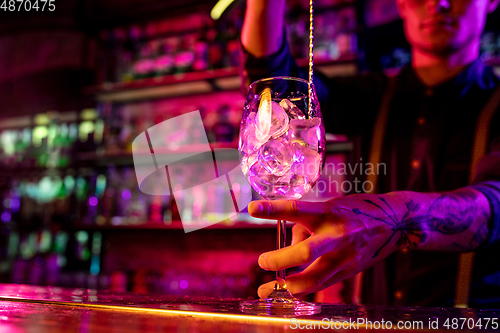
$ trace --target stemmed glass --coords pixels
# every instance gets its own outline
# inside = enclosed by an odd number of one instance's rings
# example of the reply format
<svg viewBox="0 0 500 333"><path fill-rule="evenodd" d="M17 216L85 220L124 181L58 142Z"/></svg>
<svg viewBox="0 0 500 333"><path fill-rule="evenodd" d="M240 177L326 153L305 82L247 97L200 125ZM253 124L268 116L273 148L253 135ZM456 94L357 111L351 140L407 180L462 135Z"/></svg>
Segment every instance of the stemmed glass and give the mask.
<svg viewBox="0 0 500 333"><path fill-rule="evenodd" d="M313 85L302 79L290 77L273 77L260 80L251 84L247 94L240 131L239 144L241 167L246 178L254 190L266 200L291 199L299 199L312 188L320 176L325 154L325 135L321 112ZM321 311L320 305L299 300L287 290L285 279L285 270L276 271L276 282L274 290L267 299L241 302L240 307L243 312L255 314L293 316L313 314ZM286 221L278 220L277 227L277 249L286 247Z"/></svg>

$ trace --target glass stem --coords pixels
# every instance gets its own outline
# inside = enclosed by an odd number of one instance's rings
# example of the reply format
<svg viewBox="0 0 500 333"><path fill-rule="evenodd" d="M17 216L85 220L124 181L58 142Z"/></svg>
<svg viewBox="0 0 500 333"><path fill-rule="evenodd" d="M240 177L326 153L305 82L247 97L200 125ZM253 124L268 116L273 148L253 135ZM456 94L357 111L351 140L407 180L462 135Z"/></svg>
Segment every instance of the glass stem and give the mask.
<svg viewBox="0 0 500 333"><path fill-rule="evenodd" d="M284 248L286 245L286 221L284 220L278 220L277 223L277 235L276 248L279 249ZM276 272L276 281L275 290L286 290L287 288L285 280L286 280L286 270L279 270L277 271Z"/></svg>

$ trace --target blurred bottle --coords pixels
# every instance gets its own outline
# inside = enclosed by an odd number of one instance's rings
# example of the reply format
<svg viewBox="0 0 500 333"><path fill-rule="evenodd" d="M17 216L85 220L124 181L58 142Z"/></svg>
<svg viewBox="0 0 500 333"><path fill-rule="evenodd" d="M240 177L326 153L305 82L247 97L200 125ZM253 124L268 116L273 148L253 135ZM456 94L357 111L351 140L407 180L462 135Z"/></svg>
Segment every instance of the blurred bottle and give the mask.
<svg viewBox="0 0 500 333"><path fill-rule="evenodd" d="M71 164L72 156L72 145L74 141L71 140L70 133L70 129L69 124L64 122L60 124L59 130L59 134L55 140L55 144L59 149L59 154L58 167L62 168L67 167Z"/></svg>
<svg viewBox="0 0 500 333"><path fill-rule="evenodd" d="M2 233L5 242L0 243L2 248L2 255L0 267L1 274L0 275L5 278L5 282L9 277L9 275L13 274L13 266L15 262L18 255L19 243L19 227L14 223L10 224L2 228Z"/></svg>
<svg viewBox="0 0 500 333"><path fill-rule="evenodd" d="M177 165L173 165L169 167L169 171L170 179L175 179L176 183L172 189L176 196L170 194L170 207L172 207L172 221L180 221L182 216L185 203L184 204L183 186L180 184L185 184L184 179L184 172L183 168L182 168Z"/></svg>
<svg viewBox="0 0 500 333"><path fill-rule="evenodd" d="M239 47L240 49L239 42L239 34L237 29L234 24L230 24L227 32L226 39L226 49L227 59L225 67L237 67L239 63L239 58L240 54Z"/></svg>
<svg viewBox="0 0 500 333"><path fill-rule="evenodd" d="M121 113L121 119L122 127L120 133L120 145L123 151L127 153L132 153L132 144L135 138L140 134L146 130L153 125L153 116L150 112L146 112L143 110L132 107L124 107L116 111Z"/></svg>
<svg viewBox="0 0 500 333"><path fill-rule="evenodd" d="M178 52L175 55L175 73L185 73L193 71L193 67L195 60L195 55L194 44L195 38L193 34L190 34L183 36Z"/></svg>
<svg viewBox="0 0 500 333"><path fill-rule="evenodd" d="M155 75L156 67L156 49L157 44L152 41L142 44L140 51L139 57L134 61L133 67L134 79L143 79L152 77Z"/></svg>
<svg viewBox="0 0 500 333"><path fill-rule="evenodd" d="M99 232L94 232L92 236L91 250L90 269L90 274L95 276L96 275L100 273L101 269L102 246L102 240L103 238L101 233Z"/></svg>
<svg viewBox="0 0 500 333"><path fill-rule="evenodd" d="M52 216L47 216L46 227L52 227L58 229L66 227L72 221L71 218L72 216L71 211L74 210L75 206L70 206L73 202L72 197L75 187L75 181L72 175L68 174L62 178L58 176L55 184L58 184L59 190L52 202L52 210L53 208Z"/></svg>
<svg viewBox="0 0 500 333"><path fill-rule="evenodd" d="M193 193L194 189L195 188L191 188L187 189L184 189L180 199L181 201L181 220L185 223L192 223L193 221L193 210L195 203L195 199L194 197L195 193ZM191 169L192 168L186 167L187 170ZM189 175L189 171L187 171L188 173Z"/></svg>
<svg viewBox="0 0 500 333"><path fill-rule="evenodd" d="M33 268L33 262L34 256L37 250L36 242L37 236L36 231L20 231L19 246L19 253L18 258L14 261L13 265L12 276L12 282L17 283L30 283L31 277L31 271Z"/></svg>
<svg viewBox="0 0 500 333"><path fill-rule="evenodd" d="M68 233L64 231L60 230L53 233L53 239L51 251L46 257L46 269L47 279L46 281L48 285L52 285L61 283L61 272L67 264L66 254L69 237Z"/></svg>
<svg viewBox="0 0 500 333"><path fill-rule="evenodd" d="M110 287L110 291L113 292L126 292L127 290L128 278L126 273L122 271L114 271L111 275Z"/></svg>
<svg viewBox="0 0 500 333"><path fill-rule="evenodd" d="M67 192L66 197L66 204L68 209L66 213L65 224L72 225L78 222L80 217L79 214L79 202L77 198L77 179L78 179L75 175L75 170L70 169L65 176L63 181Z"/></svg>
<svg viewBox="0 0 500 333"><path fill-rule="evenodd" d="M173 219L172 214L172 199L173 195L163 195L162 198L162 208L161 206L163 219L164 224L171 224Z"/></svg>
<svg viewBox="0 0 500 333"><path fill-rule="evenodd" d="M22 187L23 183L19 178L14 178L10 180L8 189L4 191L2 203L2 214L0 217L1 221L6 224L11 222L14 223L19 221L20 209L21 203Z"/></svg>
<svg viewBox="0 0 500 333"><path fill-rule="evenodd" d="M36 161L36 166L41 167L45 167L48 159L48 128L49 120L45 114L40 114L35 116L35 126L32 130L32 136L33 156Z"/></svg>
<svg viewBox="0 0 500 333"><path fill-rule="evenodd" d="M16 223L19 227L22 222L24 224L28 224L37 218L37 208L38 204L36 200L36 186L33 180L33 175L28 175L21 180L20 189L21 195L20 200L21 200L20 204L19 217L18 221L21 223Z"/></svg>
<svg viewBox="0 0 500 333"><path fill-rule="evenodd" d="M88 189L84 201L86 201L87 209L87 215L83 219L83 224L90 225L95 224L97 215L99 199L96 193L97 187L97 183L98 175L96 171L92 170L90 175L88 185Z"/></svg>
<svg viewBox="0 0 500 333"><path fill-rule="evenodd" d="M153 223L162 223L163 221L162 207L163 203L162 201L162 197L161 193L156 195L150 195L146 196L147 200L148 210L147 217L148 215L147 221Z"/></svg>
<svg viewBox="0 0 500 333"><path fill-rule="evenodd" d="M193 69L196 71L204 71L208 69L208 43L206 35L206 31L202 31L198 36L194 45L195 59L193 65Z"/></svg>
<svg viewBox="0 0 500 333"><path fill-rule="evenodd" d="M100 205L100 210L99 214L102 218L98 222L98 224L103 225L107 225L111 224L112 217L115 216L116 212L117 189L119 185L118 174L116 169L113 165L109 165L107 172L107 182L106 187L102 196L102 202Z"/></svg>
<svg viewBox="0 0 500 333"><path fill-rule="evenodd" d="M169 224L168 225L172 223L172 221L180 221L181 217L180 219L179 207L178 207L176 199L175 200L174 195L170 195L169 198L170 215L171 217L170 221L166 219L164 219L165 224Z"/></svg>
<svg viewBox="0 0 500 333"><path fill-rule="evenodd" d="M111 223L116 226L124 224L127 224L127 209L130 204L131 196L130 190L126 187L125 178L125 171L119 172L117 171L113 177L112 184L117 184L111 186L116 186L116 210L114 211Z"/></svg>
<svg viewBox="0 0 500 333"><path fill-rule="evenodd" d="M175 39L170 38L169 40L168 38L159 41L159 51L157 56L155 60L155 76L162 76L172 74L174 71L174 55L176 51Z"/></svg>
<svg viewBox="0 0 500 333"><path fill-rule="evenodd" d="M102 173L97 176L96 181L95 197L96 199L96 211L95 224L102 225L106 224L107 217L110 214L107 212L108 204L108 196L106 195L107 179L106 174Z"/></svg>
<svg viewBox="0 0 500 333"><path fill-rule="evenodd" d="M200 221L201 218L205 216L207 200L206 195L206 187L200 187L196 186L191 189L191 195L193 199L191 208L192 212L192 217L193 221ZM200 175L207 172L207 170L211 170L212 162L207 163L205 162L197 165L193 165L193 171ZM202 176L202 179L206 179L207 177Z"/></svg>
<svg viewBox="0 0 500 333"><path fill-rule="evenodd" d="M125 188L122 193L122 198L129 202L126 209L127 224L142 224L147 222L147 205L146 196L139 191L135 174L133 168L125 168L124 171L124 176ZM126 199L128 196L128 200Z"/></svg>
<svg viewBox="0 0 500 333"><path fill-rule="evenodd" d="M94 108L87 108L81 110L79 114L80 120L78 127L78 140L75 144L75 148L77 152L96 152L99 143L102 138L102 133L103 127L96 128L96 123L100 122L100 119L98 119L98 111Z"/></svg>
<svg viewBox="0 0 500 333"><path fill-rule="evenodd" d="M113 54L115 47L114 41L114 37L112 32L108 30L103 30L99 32L99 41L101 45L99 49L99 53L98 58L100 65L98 69L97 75L97 82L102 83L109 82L113 82L114 78L114 71L116 67Z"/></svg>
<svg viewBox="0 0 500 333"><path fill-rule="evenodd" d="M88 218L89 206L88 200L89 188L89 178L88 171L85 169L80 170L80 175L76 177L76 185L75 192L76 206L77 204L76 211L77 211L76 216L75 223L78 224L83 223Z"/></svg>
<svg viewBox="0 0 500 333"><path fill-rule="evenodd" d="M147 270L143 268L139 268L134 271L132 279L132 290L130 291L137 293L147 293L148 291L147 278Z"/></svg>
<svg viewBox="0 0 500 333"><path fill-rule="evenodd" d="M222 34L216 29L213 27L208 30L207 34L208 46L208 69L218 69L224 67L224 42L222 38Z"/></svg>
<svg viewBox="0 0 500 333"><path fill-rule="evenodd" d="M216 211L217 213L217 203L218 199L216 195L216 186L213 184L209 184L207 187L207 191L206 198L207 196L206 211L206 215L210 222L211 221L217 220Z"/></svg>
<svg viewBox="0 0 500 333"><path fill-rule="evenodd" d="M27 165L26 161L27 162L29 158L28 154L30 146L31 146L31 132L29 128L25 128L21 130L19 130L17 138L15 145L15 151L17 163Z"/></svg>
<svg viewBox="0 0 500 333"><path fill-rule="evenodd" d="M64 270L71 273L73 282L75 287L84 287L86 283L86 277L82 275L90 273L90 263L91 253L89 244L90 242L90 236L88 231L83 230L79 230L69 235L69 237L65 254L67 261Z"/></svg>
<svg viewBox="0 0 500 333"><path fill-rule="evenodd" d="M128 65L127 60L130 61L126 56L124 57L126 51L126 47L127 33L125 28L118 27L113 29L111 35L112 61L110 65L110 70L106 82L121 82L123 78L124 73L128 72Z"/></svg>
<svg viewBox="0 0 500 333"><path fill-rule="evenodd" d="M94 134L93 139L96 146L96 152L99 153L104 153L105 151L104 140L105 128L105 124L103 119L97 118L94 123Z"/></svg>
<svg viewBox="0 0 500 333"><path fill-rule="evenodd" d="M106 102L102 102L97 105L99 115L103 122L103 142L104 152L108 154L117 153L121 151L123 147L121 146L120 133L123 127L123 118L121 113L112 103Z"/></svg>
<svg viewBox="0 0 500 333"><path fill-rule="evenodd" d="M236 133L236 129L234 125L230 121L230 116L231 110L227 104L223 104L217 112L218 119L217 122L213 125L211 130L214 136L215 142L233 142Z"/></svg>
<svg viewBox="0 0 500 333"><path fill-rule="evenodd" d="M46 164L47 168L52 169L56 168L59 164L60 156L61 144L59 122L57 116L51 116L50 126L48 126L47 143L47 160Z"/></svg>
<svg viewBox="0 0 500 333"><path fill-rule="evenodd" d="M133 53L129 50L125 49L122 54L119 77L119 82L130 82L134 80L133 65Z"/></svg>
<svg viewBox="0 0 500 333"><path fill-rule="evenodd" d="M138 38L134 38L127 29L122 27L118 27L113 30L113 34L115 39L115 67L114 82L128 82L133 80L133 63L135 52L137 52L138 44Z"/></svg>
<svg viewBox="0 0 500 333"><path fill-rule="evenodd" d="M30 261L30 266L29 283L36 285L41 285L46 283L45 278L46 274L46 257L50 249L52 240L52 235L48 229L42 229L34 232L34 252L33 257Z"/></svg>

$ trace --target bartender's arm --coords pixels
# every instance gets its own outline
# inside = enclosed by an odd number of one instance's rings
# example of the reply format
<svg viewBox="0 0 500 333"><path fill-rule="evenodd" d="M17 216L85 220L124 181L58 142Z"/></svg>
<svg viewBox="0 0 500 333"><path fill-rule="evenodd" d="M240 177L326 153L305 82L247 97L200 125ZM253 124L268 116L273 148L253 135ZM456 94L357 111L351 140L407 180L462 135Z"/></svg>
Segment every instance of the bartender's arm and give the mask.
<svg viewBox="0 0 500 333"><path fill-rule="evenodd" d="M497 228L498 216L493 219L494 211L499 207L492 208L492 199L483 193L493 193L495 205L500 205L500 191L499 182L492 182L496 186L481 184L474 187L467 187L444 193L393 192L381 195L367 194L359 194L337 198L327 202L305 202L285 200L275 201L255 201L250 204L249 211L253 217L272 219L281 219L294 222L292 245L282 249L261 254L258 265L267 270L277 270L299 266L308 266L302 272L287 277L287 285L291 293L297 296L318 291L368 268L397 250L405 248L428 250L457 251L470 251L491 242L492 229ZM259 287L259 297L265 297L270 294L274 286L274 281Z"/></svg>
<svg viewBox="0 0 500 333"><path fill-rule="evenodd" d="M285 0L248 0L246 12L241 34L241 41L246 51L256 57L262 57L270 55L278 51L282 43L282 35L284 24Z"/></svg>

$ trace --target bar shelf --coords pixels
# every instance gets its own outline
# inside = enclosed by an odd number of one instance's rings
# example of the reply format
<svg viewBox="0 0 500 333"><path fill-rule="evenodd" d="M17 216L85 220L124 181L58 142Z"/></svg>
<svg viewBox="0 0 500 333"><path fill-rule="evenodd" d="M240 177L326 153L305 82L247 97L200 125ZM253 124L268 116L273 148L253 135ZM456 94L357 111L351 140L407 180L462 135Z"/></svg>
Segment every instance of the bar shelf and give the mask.
<svg viewBox="0 0 500 333"><path fill-rule="evenodd" d="M85 88L84 92L89 95L94 95L99 102L130 102L134 101L204 93L226 90L238 90L241 86L241 80L239 76L237 67L231 67L229 68L218 69L199 72L193 72L169 75L126 82L112 83L106 83L99 85ZM341 57L335 60L318 60L314 63L320 71L324 71L327 76L330 71L338 71L340 66L347 65L346 70L349 71L356 61L356 55L348 54ZM308 59L301 59L297 61L299 66L306 66Z"/></svg>
<svg viewBox="0 0 500 333"><path fill-rule="evenodd" d="M107 231L115 231L154 230L183 230L183 226L181 221L172 221L168 224L160 222L153 222L149 221L141 224L121 225L111 225L107 224L105 225L87 224L79 223L75 224L70 228L73 230L100 231L98 230ZM245 229L276 228L276 223L273 219L268 222L235 221L230 223L224 222L220 222L210 226L202 228L211 230L216 229ZM292 223L289 223L288 227L292 227Z"/></svg>
<svg viewBox="0 0 500 333"><path fill-rule="evenodd" d="M116 151L111 153L104 153L90 152L80 153L78 159L78 164L106 165L110 164L119 165L133 165L133 157L131 152L127 151ZM186 154L186 157L191 157L193 153L202 153L206 152L206 145L190 145L188 146L182 146L182 149L176 150L168 150L158 151L155 153L173 154L177 154L181 155ZM328 153L337 153L348 152L352 150L352 142L346 141L332 141L327 142L326 151ZM218 143L210 143L210 147L213 149L238 149L238 142L220 142ZM228 150L226 154L221 154L217 157L224 159L226 156L229 160L234 156L233 152ZM151 151L142 151L137 154L151 154ZM203 156L199 159L206 160Z"/></svg>

